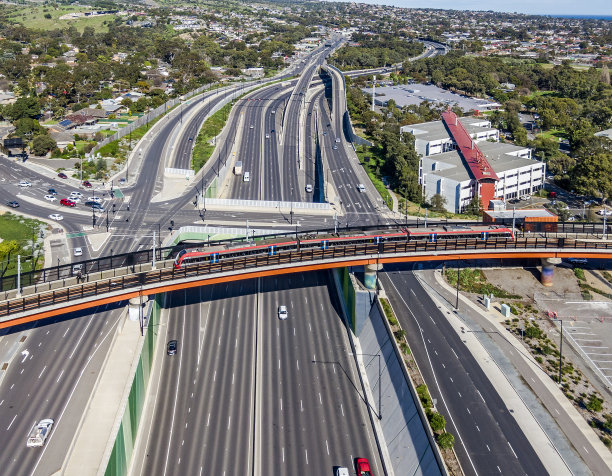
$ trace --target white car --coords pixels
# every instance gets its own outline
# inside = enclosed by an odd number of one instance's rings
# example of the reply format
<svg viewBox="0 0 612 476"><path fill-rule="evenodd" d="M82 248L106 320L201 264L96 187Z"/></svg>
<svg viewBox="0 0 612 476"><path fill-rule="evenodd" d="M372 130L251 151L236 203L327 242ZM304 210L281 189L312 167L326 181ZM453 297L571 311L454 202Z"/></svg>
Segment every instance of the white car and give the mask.
<svg viewBox="0 0 612 476"><path fill-rule="evenodd" d="M288 314L287 307L283 305L282 305L278 307L278 317L280 320L284 320L288 318Z"/></svg>
<svg viewBox="0 0 612 476"><path fill-rule="evenodd" d="M58 199L54 196L56 195L48 194L50 195L45 195L44 198L48 201L52 201L52 202L57 200Z"/></svg>
<svg viewBox="0 0 612 476"><path fill-rule="evenodd" d="M21 180L18 185L22 188L30 187L32 186L30 182L23 180Z"/></svg>
<svg viewBox="0 0 612 476"><path fill-rule="evenodd" d="M243 176L243 182L250 182L250 174L249 172L245 172Z"/></svg>
<svg viewBox="0 0 612 476"><path fill-rule="evenodd" d="M87 200L88 201L94 202L99 204L102 203L102 198L98 196L91 196L93 197L88 197Z"/></svg>
<svg viewBox="0 0 612 476"><path fill-rule="evenodd" d="M364 184L361 183L357 185L357 190L358 188L359 192L363 192L365 191L365 187Z"/></svg>
<svg viewBox="0 0 612 476"><path fill-rule="evenodd" d="M605 216L612 215L612 210L604 209L602 209L598 211L597 214L601 216Z"/></svg>
<svg viewBox="0 0 612 476"><path fill-rule="evenodd" d="M70 198L76 197L81 198L83 197L83 195L82 193L77 191L74 191L70 193Z"/></svg>
<svg viewBox="0 0 612 476"><path fill-rule="evenodd" d="M307 184L305 187L305 191L308 193L310 193L314 190L313 189L311 184Z"/></svg>
<svg viewBox="0 0 612 476"><path fill-rule="evenodd" d="M82 256L83 252L81 247L78 247L74 248L74 256Z"/></svg>
<svg viewBox="0 0 612 476"><path fill-rule="evenodd" d="M253 129L255 127L252 125L250 125L250 129Z"/></svg>
<svg viewBox="0 0 612 476"><path fill-rule="evenodd" d="M36 447L43 446L49 434L54 423L54 419L43 419L36 423L33 427L29 435L26 443L27 447Z"/></svg>
<svg viewBox="0 0 612 476"><path fill-rule="evenodd" d="M270 134L266 133L265 136L266 139L269 139L270 138Z"/></svg>
<svg viewBox="0 0 612 476"><path fill-rule="evenodd" d="M56 214L58 213L49 215L49 218L56 221L60 221L63 220L63 216L60 214Z"/></svg>

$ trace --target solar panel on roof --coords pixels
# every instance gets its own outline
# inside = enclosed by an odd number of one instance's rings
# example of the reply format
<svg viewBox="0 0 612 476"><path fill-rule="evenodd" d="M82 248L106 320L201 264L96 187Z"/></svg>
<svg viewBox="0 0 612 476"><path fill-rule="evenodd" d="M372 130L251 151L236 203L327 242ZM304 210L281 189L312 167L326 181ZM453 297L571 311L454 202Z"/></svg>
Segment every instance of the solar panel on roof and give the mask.
<svg viewBox="0 0 612 476"><path fill-rule="evenodd" d="M69 125L73 122L67 119L65 120L63 120L58 123L59 125L64 127Z"/></svg>

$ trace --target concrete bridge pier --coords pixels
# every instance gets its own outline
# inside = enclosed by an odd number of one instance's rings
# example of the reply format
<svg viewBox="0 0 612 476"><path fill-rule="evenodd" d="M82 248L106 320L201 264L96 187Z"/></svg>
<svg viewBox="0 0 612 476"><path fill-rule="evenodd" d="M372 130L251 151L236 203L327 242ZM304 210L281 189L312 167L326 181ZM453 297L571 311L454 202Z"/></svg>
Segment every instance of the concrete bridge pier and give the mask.
<svg viewBox="0 0 612 476"><path fill-rule="evenodd" d="M364 270L364 284L367 289L376 290L377 286L377 282L378 270L382 269L382 265L378 263L374 263L376 264L371 264L365 265Z"/></svg>
<svg viewBox="0 0 612 476"><path fill-rule="evenodd" d="M138 322L141 316L141 312L144 313L144 307L149 300L149 296L143 296L141 297L137 297L129 299L128 312L128 316L130 321Z"/></svg>
<svg viewBox="0 0 612 476"><path fill-rule="evenodd" d="M541 283L545 286L552 286L553 284L554 266L560 264L561 264L561 258L541 258L542 265L541 278Z"/></svg>

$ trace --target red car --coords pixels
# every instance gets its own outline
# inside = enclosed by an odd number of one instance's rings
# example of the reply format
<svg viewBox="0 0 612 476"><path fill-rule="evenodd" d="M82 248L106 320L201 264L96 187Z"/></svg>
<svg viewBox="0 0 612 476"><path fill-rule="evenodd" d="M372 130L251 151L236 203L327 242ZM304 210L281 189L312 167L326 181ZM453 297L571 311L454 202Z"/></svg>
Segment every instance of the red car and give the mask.
<svg viewBox="0 0 612 476"><path fill-rule="evenodd" d="M76 205L76 203L69 199L65 198L60 200L60 204L64 206L75 207Z"/></svg>
<svg viewBox="0 0 612 476"><path fill-rule="evenodd" d="M360 476L372 476L368 459L364 458L358 458L356 462L357 475Z"/></svg>
<svg viewBox="0 0 612 476"><path fill-rule="evenodd" d="M67 179L67 175L61 172L59 174L58 172L58 177L63 179Z"/></svg>
<svg viewBox="0 0 612 476"><path fill-rule="evenodd" d="M92 186L92 184L87 180L85 181L83 181L82 184L84 186L87 188L91 188Z"/></svg>

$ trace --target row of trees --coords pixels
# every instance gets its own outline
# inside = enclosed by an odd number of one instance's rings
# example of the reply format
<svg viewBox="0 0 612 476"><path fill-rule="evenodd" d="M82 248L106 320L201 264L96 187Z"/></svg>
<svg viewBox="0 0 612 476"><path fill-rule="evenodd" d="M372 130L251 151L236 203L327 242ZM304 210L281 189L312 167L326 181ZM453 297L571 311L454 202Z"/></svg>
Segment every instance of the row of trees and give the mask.
<svg viewBox="0 0 612 476"><path fill-rule="evenodd" d="M409 58L417 56L424 51L424 45L420 42L401 37L397 34L386 34L374 35L354 34L352 38L354 42L359 43L359 46L347 46L338 50L330 60L330 63L335 65L341 69L358 69L388 66L406 61Z"/></svg>

